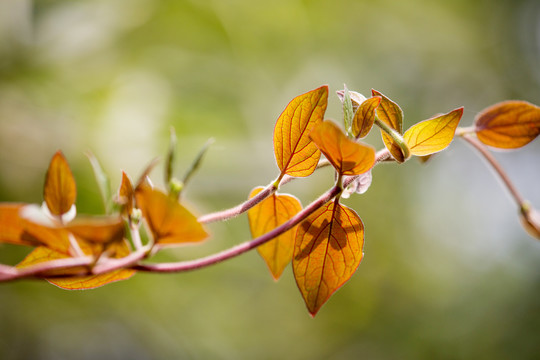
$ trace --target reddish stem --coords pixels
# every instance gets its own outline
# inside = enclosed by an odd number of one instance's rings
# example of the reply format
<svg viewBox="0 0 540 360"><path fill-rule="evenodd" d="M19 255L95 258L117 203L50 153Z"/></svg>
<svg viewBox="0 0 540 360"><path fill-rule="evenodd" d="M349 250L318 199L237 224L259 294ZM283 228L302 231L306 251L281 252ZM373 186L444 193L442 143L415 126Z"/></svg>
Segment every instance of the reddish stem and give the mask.
<svg viewBox="0 0 540 360"><path fill-rule="evenodd" d="M206 257L193 260L173 263L145 264L138 264L148 255L148 247L142 247L125 257L118 259L102 259L90 270L94 261L94 257L82 257L53 260L20 269L7 266L0 266L0 281L8 281L26 277L59 277L54 275L47 275L47 272L76 267L89 267L88 271L78 275L101 274L124 268L130 268L141 271L154 272L180 272L193 270L212 265L237 256L257 247L273 239L294 227L319 208L340 194L342 190L355 180L357 176L352 176L343 181L342 187L334 186L288 221L269 232L257 238L243 243L215 254ZM276 188L271 183L259 194L246 202L228 210L202 216L199 221L205 223L225 220L238 215L248 210L275 192ZM375 165L388 159L389 155L388 150L384 149L377 153ZM285 184L292 180L292 177L285 176L279 184ZM58 275L62 277L67 275Z"/></svg>
<svg viewBox="0 0 540 360"><path fill-rule="evenodd" d="M197 219L199 223L208 223L227 220L235 217L239 215L253 207L268 197L272 194L277 190L271 183L259 193L255 196L247 201L232 208L222 211L212 213L201 216Z"/></svg>
<svg viewBox="0 0 540 360"><path fill-rule="evenodd" d="M483 144L470 134L464 133L462 136L462 138L475 148L484 157L499 176L513 197L519 208L522 208L526 202L512 182L506 172L495 158L486 148Z"/></svg>
<svg viewBox="0 0 540 360"><path fill-rule="evenodd" d="M0 271L0 281L9 281L29 277L56 277L45 274L52 270L59 270L82 266L83 267L89 266L94 262L94 258L90 256L83 256L85 257L67 258L57 259L22 268L11 267L9 271Z"/></svg>
<svg viewBox="0 0 540 360"><path fill-rule="evenodd" d="M305 208L288 221L259 237L250 241L245 242L231 248L209 256L193 260L180 262L151 264L142 264L136 265L132 268L140 271L157 272L180 272L198 269L221 262L228 259L235 257L261 245L273 239L294 227L315 211L340 193L342 189L334 186Z"/></svg>

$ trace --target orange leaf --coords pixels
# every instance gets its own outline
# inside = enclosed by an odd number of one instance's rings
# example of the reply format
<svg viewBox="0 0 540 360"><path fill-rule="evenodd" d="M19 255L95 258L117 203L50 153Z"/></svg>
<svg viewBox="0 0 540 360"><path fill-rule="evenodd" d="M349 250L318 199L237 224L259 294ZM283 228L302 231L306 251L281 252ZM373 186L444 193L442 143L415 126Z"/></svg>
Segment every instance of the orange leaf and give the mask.
<svg viewBox="0 0 540 360"><path fill-rule="evenodd" d="M463 114L463 106L443 115L419 122L407 130L403 136L404 140L407 144L412 155L423 156L432 154L440 151L448 147L452 140L459 122Z"/></svg>
<svg viewBox="0 0 540 360"><path fill-rule="evenodd" d="M122 172L122 181L120 187L118 197L119 195L119 202L122 206L122 213L128 216L132 213L133 205L133 200L134 192L132 184L129 178L125 172Z"/></svg>
<svg viewBox="0 0 540 360"><path fill-rule="evenodd" d="M376 111L379 119L400 134L402 134L403 112L399 105L388 98L378 91L372 89L372 96L380 96L382 99ZM383 142L394 158L399 162L404 162L405 159L400 147L394 141L389 135L382 131Z"/></svg>
<svg viewBox="0 0 540 360"><path fill-rule="evenodd" d="M124 238L125 230L124 222L121 217L115 216L109 216L107 217L78 217L67 225L66 229L73 234L87 241L92 243L107 244L115 241L119 241Z"/></svg>
<svg viewBox="0 0 540 360"><path fill-rule="evenodd" d="M74 204L76 197L76 183L69 166L61 151L55 153L52 159L47 172L44 189L44 199L51 214L60 216L68 212Z"/></svg>
<svg viewBox="0 0 540 360"><path fill-rule="evenodd" d="M60 253L69 254L70 243L69 236L69 232L65 229L61 227L48 226L36 223L25 219L24 222L24 229L22 237L25 241L34 241Z"/></svg>
<svg viewBox="0 0 540 360"><path fill-rule="evenodd" d="M25 204L6 203L8 204L0 204L0 243L10 243L20 245L25 245L34 246L40 243L31 239L23 237L25 221L19 215L20 210Z"/></svg>
<svg viewBox="0 0 540 360"><path fill-rule="evenodd" d="M299 227L297 232L292 264L296 281L310 314L314 317L320 308L330 297L339 288L354 274L363 257L364 228L361 220L354 210L339 204L336 200L323 206L307 218Z"/></svg>
<svg viewBox="0 0 540 360"><path fill-rule="evenodd" d="M249 224L253 239L261 236L292 218L296 214L301 211L302 207L298 199L290 195L278 194L275 193L248 211ZM291 229L274 239L261 245L257 248L258 252L265 261L274 279L278 280L287 264L291 261L295 237L295 232ZM251 198L258 194L263 188L258 186L250 193L249 197Z"/></svg>
<svg viewBox="0 0 540 360"><path fill-rule="evenodd" d="M540 107L525 101L505 101L496 104L483 110L476 118L474 124L475 129L478 139L485 144L494 147L502 149L513 149L521 147L534 140L540 133Z"/></svg>
<svg viewBox="0 0 540 360"><path fill-rule="evenodd" d="M308 135L314 126L321 122L327 107L328 91L327 85L316 89L294 98L287 106L276 122L274 133L274 150L277 163L282 175L287 174L291 176L302 177L309 176L315 169L320 157L320 152L315 145L310 140Z"/></svg>
<svg viewBox="0 0 540 360"><path fill-rule="evenodd" d="M358 175L363 173L372 168L375 162L375 150L370 146L354 142L347 138L340 128L330 121L324 121L310 132L310 137L317 146L339 173L343 175Z"/></svg>
<svg viewBox="0 0 540 360"><path fill-rule="evenodd" d="M352 124L352 131L353 135L357 138L362 138L368 135L373 125L375 120L376 110L380 103L382 99L380 96L375 96L364 101L358 108L354 116Z"/></svg>
<svg viewBox="0 0 540 360"><path fill-rule="evenodd" d="M141 185L137 190L135 194L138 207L140 208L148 226L152 233L156 244L169 245L191 242L196 242L204 240L208 235L195 216L180 204L177 200L170 197L158 190L154 189L147 185Z"/></svg>

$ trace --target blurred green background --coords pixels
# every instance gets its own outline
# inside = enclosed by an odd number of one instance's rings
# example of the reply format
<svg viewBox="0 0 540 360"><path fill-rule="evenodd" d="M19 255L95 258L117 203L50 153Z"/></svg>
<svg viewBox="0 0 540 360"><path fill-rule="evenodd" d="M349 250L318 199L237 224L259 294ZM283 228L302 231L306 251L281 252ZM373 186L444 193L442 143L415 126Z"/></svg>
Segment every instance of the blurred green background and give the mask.
<svg viewBox="0 0 540 360"><path fill-rule="evenodd" d="M73 168L78 184L78 212L98 213L102 210L95 181L84 152L90 149L100 159L116 188L125 169L134 179L152 158L166 153L169 128L174 125L178 138L177 176L181 176L207 138L216 139L196 177L186 191L186 199L200 215L242 202L253 187L270 183L278 174L273 155L272 134L275 121L291 98L326 83L331 89L327 118L341 119L341 107L334 92L346 86L367 95L373 87L399 103L405 112L405 128L432 115L465 106L462 125L469 125L480 110L504 99L521 99L540 104L540 4L537 0L367 1L278 0L272 1L38 0L1 0L0 5L0 200L39 203L47 164L56 149L62 149ZM482 160L463 142L457 139L449 149L424 166L416 162L376 167L370 191L345 201L361 215L366 227L365 258L353 278L329 300L314 320L308 315L289 268L276 284L255 252L200 271L170 275L138 274L132 279L91 291L69 292L35 280L0 285L0 359L537 359L540 349L540 242L529 237L519 225L514 204ZM496 153L526 198L540 207L540 144L538 140L518 151ZM209 254L250 238L245 216L225 223L208 226L213 235L203 246L169 249L160 259L179 260ZM323 170L309 178L286 185L282 190L296 194L305 205L333 182L330 170ZM23 258L27 249L0 244L0 260L13 264ZM154 183L162 185L162 167L153 172ZM367 139L380 147L379 135Z"/></svg>

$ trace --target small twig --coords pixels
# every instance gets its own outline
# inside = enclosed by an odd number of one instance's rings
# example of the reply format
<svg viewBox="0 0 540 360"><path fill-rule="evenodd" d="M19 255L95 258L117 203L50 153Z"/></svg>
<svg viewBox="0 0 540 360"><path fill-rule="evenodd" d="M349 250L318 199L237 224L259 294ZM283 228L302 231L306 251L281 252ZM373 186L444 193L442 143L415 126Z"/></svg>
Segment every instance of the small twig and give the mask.
<svg viewBox="0 0 540 360"><path fill-rule="evenodd" d="M222 211L212 213L208 214L202 216L197 219L199 223L208 223L227 220L235 217L239 215L248 210L262 201L272 194L277 190L272 183L264 188L262 191L252 198L232 208Z"/></svg>
<svg viewBox="0 0 540 360"><path fill-rule="evenodd" d="M277 191L276 182L273 182L266 187L254 197L232 208L225 210L203 215L198 218L198 222L203 223L209 223L231 219L247 211ZM380 162L392 159L390 153L387 149L383 149L376 153L376 160L375 165ZM285 175L284 174L279 181L279 185L283 185L297 178ZM324 159L319 162L316 169L319 169L330 165L329 160Z"/></svg>
<svg viewBox="0 0 540 360"><path fill-rule="evenodd" d="M140 250L143 247L141 239L139 230L139 226L138 224L134 224L130 221L129 227L132 241L136 251Z"/></svg>
<svg viewBox="0 0 540 360"><path fill-rule="evenodd" d="M492 154L487 150L485 146L480 143L474 136L465 132L459 135L477 150L484 157L499 176L511 194L520 209L526 204L526 202L510 179L506 172Z"/></svg>
<svg viewBox="0 0 540 360"><path fill-rule="evenodd" d="M70 245L69 249L72 256L75 257L84 257L85 255L81 248L80 247L75 237L72 233L68 233L68 237Z"/></svg>

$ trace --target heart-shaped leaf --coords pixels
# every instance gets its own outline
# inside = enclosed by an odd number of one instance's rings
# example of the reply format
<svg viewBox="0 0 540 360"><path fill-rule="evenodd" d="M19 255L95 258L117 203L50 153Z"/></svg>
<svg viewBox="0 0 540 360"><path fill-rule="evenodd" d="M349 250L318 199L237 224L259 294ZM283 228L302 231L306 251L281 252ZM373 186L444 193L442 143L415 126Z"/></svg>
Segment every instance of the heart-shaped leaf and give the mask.
<svg viewBox="0 0 540 360"><path fill-rule="evenodd" d="M515 149L523 146L534 140L540 133L540 107L525 101L505 101L496 104L483 110L476 118L474 124L475 131L479 140L485 144L496 148L505 149Z"/></svg>
<svg viewBox="0 0 540 360"><path fill-rule="evenodd" d="M432 154L447 148L454 138L455 131L463 114L463 108L461 107L450 112L418 123L407 130L403 136L404 140L407 144L412 155L423 156Z"/></svg>
<svg viewBox="0 0 540 360"><path fill-rule="evenodd" d="M337 172L343 175L358 175L363 173L372 168L375 162L375 151L371 146L354 142L346 137L339 127L330 121L324 121L310 132L310 137L329 161L335 168Z"/></svg>
<svg viewBox="0 0 540 360"><path fill-rule="evenodd" d="M44 188L44 199L49 211L53 215L60 216L69 212L75 202L76 196L76 183L66 159L60 150L53 157L50 163L46 176Z"/></svg>
<svg viewBox="0 0 540 360"><path fill-rule="evenodd" d="M364 229L363 223L355 211L340 204L336 200L327 204L316 211L300 224L297 231L292 263L296 281L310 314L314 316L333 293L349 280L359 265L363 257Z"/></svg>
<svg viewBox="0 0 540 360"><path fill-rule="evenodd" d="M271 196L264 200L248 211L248 216L251 233L253 238L261 236L287 221L303 209L298 199L290 195L280 194L273 193ZM266 263L274 279L278 280L287 264L291 261L295 238L296 226L274 239L259 246L257 250ZM257 187L251 192L249 197L252 198L265 188Z"/></svg>
<svg viewBox="0 0 540 360"><path fill-rule="evenodd" d="M320 156L320 152L316 146L311 141L308 136L313 127L322 121L327 106L328 92L328 86L323 86L295 98L289 103L277 120L274 131L274 150L277 163L282 175L286 174L291 176L300 177L308 176L315 170Z"/></svg>

